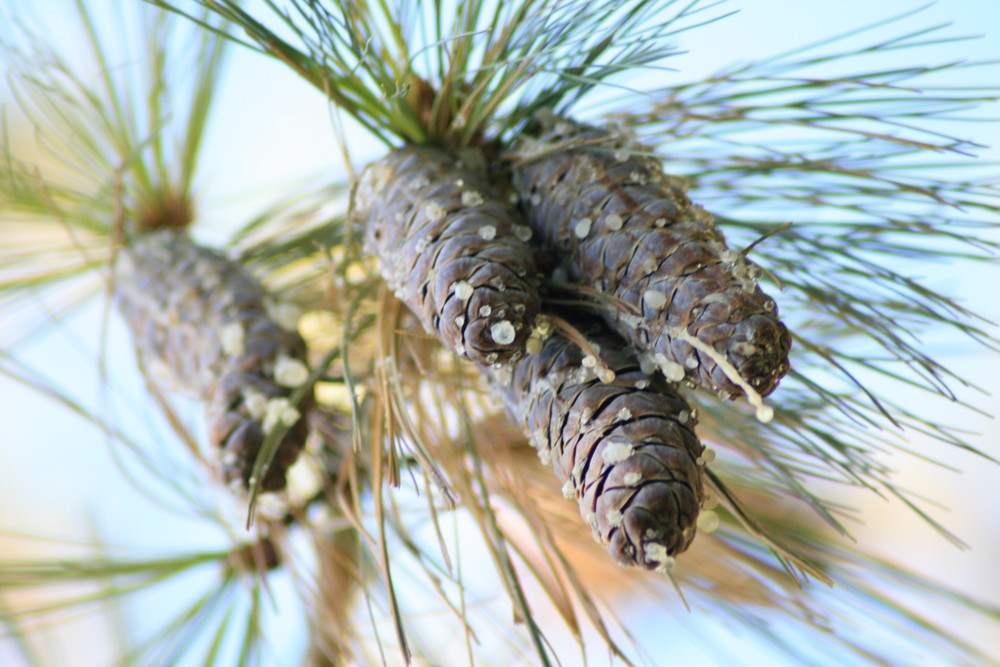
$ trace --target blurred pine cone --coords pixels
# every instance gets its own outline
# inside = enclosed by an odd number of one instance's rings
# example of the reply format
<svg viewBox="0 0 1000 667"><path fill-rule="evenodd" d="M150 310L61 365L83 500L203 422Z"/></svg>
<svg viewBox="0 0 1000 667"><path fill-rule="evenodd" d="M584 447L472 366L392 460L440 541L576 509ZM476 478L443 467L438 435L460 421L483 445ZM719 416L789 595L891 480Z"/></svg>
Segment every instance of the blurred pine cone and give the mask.
<svg viewBox="0 0 1000 667"><path fill-rule="evenodd" d="M265 491L281 490L286 484L286 473L304 446L308 432L307 421L300 417L313 405L311 393L297 407L289 401L293 390L306 382L308 375L305 344L296 330L296 314L272 301L261 284L238 264L211 250L197 246L183 231L163 230L142 237L122 250L115 268L115 299L133 333L138 353L152 375L175 389L187 390L206 402L209 439L220 451L222 477L228 485L238 480L248 489L254 464L267 435L280 424L288 428L259 487Z"/></svg>
<svg viewBox="0 0 1000 667"><path fill-rule="evenodd" d="M601 357L599 362L562 335L554 335L544 342L542 349L511 368L490 370L491 385L503 399L511 416L524 427L543 462L551 462L565 497L578 499L581 515L594 531L594 536L620 564L655 569L669 568L673 556L685 550L692 542L703 496L704 448L693 431L695 417L692 409L663 377L644 373L635 354L602 321L575 317L573 323ZM594 372L599 365L615 374L602 382Z"/></svg>
<svg viewBox="0 0 1000 667"><path fill-rule="evenodd" d="M353 196L353 215L365 226L366 250L379 258L384 278L397 295L416 314L427 331L436 335L446 346L460 356L484 365L509 363L522 357L540 306L532 251L523 243L532 235L514 208L501 200L486 180L482 169L477 169L471 152L459 159L438 148L406 147L369 166L361 177Z"/></svg>
<svg viewBox="0 0 1000 667"><path fill-rule="evenodd" d="M535 125L514 148L513 181L529 224L551 252L565 255L572 278L607 293L634 307L640 316L620 308L607 316L608 322L642 352L646 370L658 367L672 381L688 379L728 399L748 393L745 384L764 397L771 392L789 369L790 334L779 319L776 304L756 285L756 269L740 253L728 248L711 215L686 197L684 180L666 175L657 160L638 155L642 148L606 130L579 124L548 113L537 115Z"/></svg>

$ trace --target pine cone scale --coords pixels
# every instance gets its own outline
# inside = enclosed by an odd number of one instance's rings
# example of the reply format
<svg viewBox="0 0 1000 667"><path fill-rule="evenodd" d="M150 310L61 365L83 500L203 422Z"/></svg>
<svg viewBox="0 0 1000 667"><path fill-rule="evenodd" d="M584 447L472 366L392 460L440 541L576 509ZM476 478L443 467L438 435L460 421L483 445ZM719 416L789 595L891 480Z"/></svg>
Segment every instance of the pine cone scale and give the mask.
<svg viewBox="0 0 1000 667"><path fill-rule="evenodd" d="M516 211L503 202L483 175L442 150L408 146L366 168L353 197L354 216L365 226L366 249L379 259L384 278L397 295L416 314L427 331L437 335L450 350L481 365L502 364L521 358L540 306L533 252L517 238L517 227L522 225Z"/></svg>
<svg viewBox="0 0 1000 667"><path fill-rule="evenodd" d="M574 323L601 352L601 361L616 374L612 382L601 383L584 363L585 353L570 341L557 336L545 341L541 351L514 365L509 381L505 385L494 370L490 379L514 418L524 426L542 461L550 464L563 486L564 495L576 498L583 518L619 563L653 569L668 568L671 557L685 550L692 540L703 494L700 458L703 448L694 433L690 407L662 377L648 378L639 368L639 361L602 323Z"/></svg>
<svg viewBox="0 0 1000 667"><path fill-rule="evenodd" d="M787 370L791 337L778 318L774 302L758 288L753 267L739 253L728 249L710 214L687 200L681 180L664 174L656 161L630 154L624 141L603 130L542 116L539 137L524 140L533 147L562 145L571 138L582 147L553 149L537 159L514 161L512 179L524 212L535 234L550 251L560 252L567 258L572 279L610 294L643 313L638 318L626 309L606 316L618 332L652 358L668 378L675 381L686 378L728 398L745 395L747 384L762 395L770 393ZM715 352L692 349L692 336ZM597 148L581 146L601 142ZM740 377L731 377L734 368Z"/></svg>
<svg viewBox="0 0 1000 667"><path fill-rule="evenodd" d="M289 428L261 485L263 491L276 491L286 486L285 474L304 446L309 427L299 414L309 409L313 397L307 396L297 409L288 402L294 387L304 382L307 371L305 343L297 333L286 331L269 318L267 305L269 297L261 284L233 262L216 252L197 246L184 233L166 230L147 235L123 249L116 270L116 301L133 334L138 352L154 376L205 401L209 439L219 450L221 475L227 483L239 482L247 489L255 462L266 437L267 409Z"/></svg>

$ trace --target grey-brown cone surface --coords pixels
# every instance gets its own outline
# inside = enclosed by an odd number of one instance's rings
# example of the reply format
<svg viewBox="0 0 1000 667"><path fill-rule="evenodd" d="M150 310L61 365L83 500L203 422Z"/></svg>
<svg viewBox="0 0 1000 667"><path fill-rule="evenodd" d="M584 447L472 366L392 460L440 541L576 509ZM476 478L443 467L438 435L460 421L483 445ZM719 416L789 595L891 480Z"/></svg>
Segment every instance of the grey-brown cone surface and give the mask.
<svg viewBox="0 0 1000 667"><path fill-rule="evenodd" d="M382 273L391 289L416 314L427 331L434 334L452 351L481 365L502 364L521 358L540 306L533 252L524 242L532 235L516 210L494 192L480 169L436 148L406 147L367 167L353 194L353 217L365 226L366 250L380 259Z"/></svg>
<svg viewBox="0 0 1000 667"><path fill-rule="evenodd" d="M612 295L639 310L641 316L621 309L607 317L612 326L645 354L646 368L659 367L670 381L687 379L728 399L748 394L745 384L764 397L771 392L789 369L790 334L778 317L777 305L756 285L756 269L741 254L728 248L711 215L687 199L683 180L665 175L658 161L634 154L642 148L603 129L578 124L550 114L539 114L536 131L514 147L513 183L530 226L550 252L565 256L573 279ZM730 365L729 373L714 355Z"/></svg>
<svg viewBox="0 0 1000 667"><path fill-rule="evenodd" d="M578 319L574 323L599 353L602 361L616 376L607 384L596 377L593 360L570 340L556 334L543 343L542 350L509 368L488 371L495 391L502 397L510 415L524 427L543 462L550 462L567 498L576 498L581 514L596 538L620 564L653 569L669 568L672 557L688 548L694 537L703 491L704 448L692 430L695 422L691 408L662 376L643 373L636 355L599 319L592 318L586 324Z"/></svg>
<svg viewBox="0 0 1000 667"><path fill-rule="evenodd" d="M169 388L190 392L206 403L209 440L218 448L222 477L228 485L238 481L247 490L254 464L267 435L280 425L288 427L260 487L265 491L276 491L286 486L286 473L305 444L308 428L304 415L313 401L311 393L296 407L288 397L307 380L306 347L295 328L295 317L271 299L261 284L238 264L212 250L199 247L183 232L164 230L146 235L122 250L115 270L115 299L133 333L137 350L148 372Z"/></svg>

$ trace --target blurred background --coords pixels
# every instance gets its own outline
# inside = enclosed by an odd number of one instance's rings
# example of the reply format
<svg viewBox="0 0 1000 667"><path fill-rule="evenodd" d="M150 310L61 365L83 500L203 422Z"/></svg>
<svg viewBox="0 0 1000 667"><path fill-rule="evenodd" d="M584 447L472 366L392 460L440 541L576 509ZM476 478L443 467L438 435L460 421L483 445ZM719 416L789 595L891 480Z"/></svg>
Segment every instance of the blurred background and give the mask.
<svg viewBox="0 0 1000 667"><path fill-rule="evenodd" d="M75 544L98 538L140 553L166 553L187 548L226 548L227 532L197 519L154 494L143 493L145 471L124 465L101 430L71 410L0 375L0 557L28 558L77 553ZM201 215L196 228L200 241L224 245L233 226L255 215L303 182L346 177L323 97L280 64L234 48L210 126L198 188ZM956 549L901 503L853 493L844 502L861 509L854 533L857 541L979 599L1000 601L1000 466L970 453L940 450L942 446L911 433L911 448L922 456L947 459L952 471L914 456L894 456L899 483L941 503L928 511L969 546ZM50 316L47 303L39 300L32 308L0 314L0 346L61 387L70 387L80 402L168 449L174 444L156 407L148 401L124 327L102 298L82 305L29 340L17 340L17 321ZM687 53L670 62L683 80L709 74L734 62L762 57L915 8L910 0L844 0L834 3L807 3L791 0L726 3L737 15L679 36L678 43ZM709 616L678 613L678 630L649 626L642 608L624 622L633 634L663 637L645 643L655 665L668 645L672 664L735 664L715 650L720 642L744 664L781 664L782 658ZM1000 458L1000 426L987 415L1000 413L1000 354L962 341L931 338L927 347L942 363L979 385L961 394L986 414L954 411L975 447ZM942 46L935 60L987 60L1000 58L1000 3L995 0L941 0L907 22L906 27L952 23L949 34L982 35L980 39ZM122 649L121 619L72 615L45 629L46 665L110 665ZM957 261L928 266L922 278L945 294L962 295L964 306L1000 323L1000 267L971 266ZM1000 625L949 611L938 620L1000 660ZM1000 122L962 125L942 130L992 146L979 160L1000 164ZM74 32L61 21L63 0L30 2L31 10L45 17L46 32L65 51L75 46L63 37ZM141 627L185 597L183 591L159 590L155 599L127 611L128 622ZM271 611L281 646L301 644L306 628L280 607L293 601L277 599ZM350 147L356 167L381 154L380 145L361 137ZM21 657L9 640L0 640L0 665L21 665ZM44 601L1 591L3 606L28 608ZM951 85L962 87L985 80L982 72L958 70ZM914 391L913 411L948 409L939 400L922 406L923 397ZM273 664L297 664L302 655L277 649ZM88 0L101 17L119 3ZM12 115L13 142L31 142ZM885 65L912 64L908 52L896 63L887 55ZM562 665L575 665L578 654L571 647ZM996 104L979 115L998 117ZM0 101L9 101L9 91L0 85ZM932 654L918 664L940 664ZM818 655L815 664L835 664ZM672 74L660 71L659 85ZM19 534L47 539L26 541Z"/></svg>

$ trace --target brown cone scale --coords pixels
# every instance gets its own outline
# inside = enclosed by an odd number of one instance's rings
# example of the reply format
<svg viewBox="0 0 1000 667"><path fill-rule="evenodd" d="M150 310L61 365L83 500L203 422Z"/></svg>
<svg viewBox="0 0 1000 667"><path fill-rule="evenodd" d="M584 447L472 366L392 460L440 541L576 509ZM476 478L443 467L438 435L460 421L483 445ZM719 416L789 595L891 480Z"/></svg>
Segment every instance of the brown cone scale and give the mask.
<svg viewBox="0 0 1000 667"><path fill-rule="evenodd" d="M286 473L305 444L309 429L304 418L313 399L308 394L302 405L292 406L288 399L307 371L305 343L289 322L279 322L274 313L279 312L261 284L237 263L212 250L197 246L183 231L164 230L144 236L121 251L115 274L115 298L134 336L136 347L148 371L171 388L187 391L206 403L209 439L218 448L222 476L227 484L238 482L247 490L254 463L269 431L281 423L288 427L260 487L265 491L281 490L286 484Z"/></svg>
<svg viewBox="0 0 1000 667"><path fill-rule="evenodd" d="M728 399L747 393L732 376L732 370L762 397L771 393L789 369L790 334L778 317L777 305L756 284L757 269L738 252L728 248L711 215L686 197L683 180L664 174L658 161L635 154L642 148L603 129L581 125L550 114L539 114L535 136L523 139L514 149L513 182L526 217L541 244L566 259L572 279L610 294L635 308L641 316L621 309L607 317L610 324L644 354L647 367L659 367L670 380L687 379ZM728 374L705 346L724 358L732 367Z"/></svg>
<svg viewBox="0 0 1000 667"><path fill-rule="evenodd" d="M480 169L440 149L410 146L394 152L366 168L353 194L353 218L365 227L366 250L378 258L384 278L399 298L417 315L428 332L434 334L452 351L481 365L506 364L522 357L540 306L532 250L524 243L532 234L515 209L495 192Z"/></svg>
<svg viewBox="0 0 1000 667"><path fill-rule="evenodd" d="M664 377L644 374L634 353L600 319L585 321L576 318L573 322L600 354L603 372L612 371L615 379L604 383L595 374L591 358L574 343L557 334L544 342L541 350L510 368L490 371L490 381L514 419L524 427L543 462L550 462L567 498L575 498L585 521L618 564L663 570L692 543L703 495L703 447L693 431L695 419L691 408Z"/></svg>

